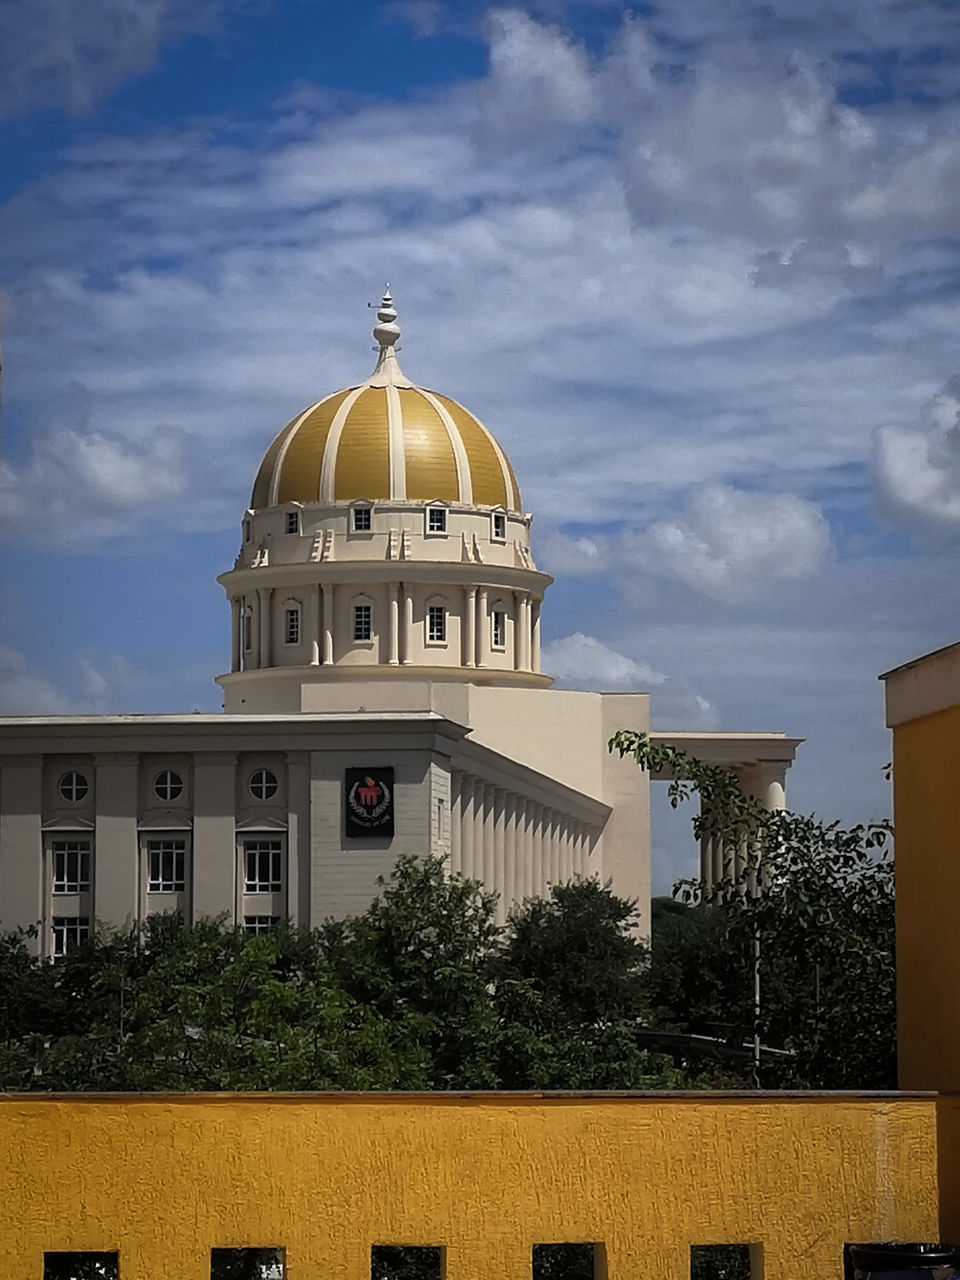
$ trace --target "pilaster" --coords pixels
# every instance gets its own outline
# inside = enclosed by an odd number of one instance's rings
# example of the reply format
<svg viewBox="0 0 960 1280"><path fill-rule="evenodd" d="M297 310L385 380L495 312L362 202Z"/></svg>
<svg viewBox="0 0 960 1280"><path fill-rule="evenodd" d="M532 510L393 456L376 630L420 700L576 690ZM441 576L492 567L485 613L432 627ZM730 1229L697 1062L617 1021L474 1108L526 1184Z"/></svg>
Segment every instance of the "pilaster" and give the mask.
<svg viewBox="0 0 960 1280"><path fill-rule="evenodd" d="M42 755L25 755L0 759L0 784L4 801L0 819L0 927L5 930L27 928L40 922L43 914L42 766Z"/></svg>
<svg viewBox="0 0 960 1280"><path fill-rule="evenodd" d="M194 758L194 870L193 916L216 916L226 912L231 922L236 922L235 892L237 876L236 829L236 753L198 752Z"/></svg>
<svg viewBox="0 0 960 1280"><path fill-rule="evenodd" d="M138 786L139 755L135 754L99 754L95 757L96 817L93 875L94 914L97 921L119 926L130 922L139 899Z"/></svg>

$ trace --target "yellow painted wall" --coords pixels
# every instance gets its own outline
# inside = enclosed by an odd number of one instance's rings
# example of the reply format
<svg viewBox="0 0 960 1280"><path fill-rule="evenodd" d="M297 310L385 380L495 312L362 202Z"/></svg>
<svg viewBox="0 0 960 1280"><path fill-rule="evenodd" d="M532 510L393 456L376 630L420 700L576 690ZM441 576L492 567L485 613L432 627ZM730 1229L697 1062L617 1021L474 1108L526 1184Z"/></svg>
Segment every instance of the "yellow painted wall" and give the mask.
<svg viewBox="0 0 960 1280"><path fill-rule="evenodd" d="M960 930L960 818L956 809L960 792L960 705L899 724L894 730L894 818L896 830L896 918L897 940L899 1080L900 1088L960 1091L960 984L957 980L957 937Z"/></svg>
<svg viewBox="0 0 960 1280"><path fill-rule="evenodd" d="M4 1280L40 1280L44 1249L119 1249L122 1280L207 1280L212 1246L284 1246L288 1280L368 1280L372 1243L445 1245L447 1280L528 1280L533 1243L591 1241L604 1243L609 1280L687 1280L691 1243L762 1243L765 1275L778 1280L825 1280L841 1276L841 1245L849 1240L937 1239L937 1101L930 1096L651 1096L373 1095L218 1095L61 1097L9 1096L0 1099L0 1273Z"/></svg>

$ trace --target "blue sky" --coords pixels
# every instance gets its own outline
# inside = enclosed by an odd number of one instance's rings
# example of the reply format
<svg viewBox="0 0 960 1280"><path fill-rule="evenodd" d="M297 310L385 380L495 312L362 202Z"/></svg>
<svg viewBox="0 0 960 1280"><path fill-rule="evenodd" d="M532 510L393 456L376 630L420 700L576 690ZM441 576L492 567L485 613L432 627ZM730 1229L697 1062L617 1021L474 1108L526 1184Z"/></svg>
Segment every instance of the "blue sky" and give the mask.
<svg viewBox="0 0 960 1280"><path fill-rule="evenodd" d="M254 469L270 438L299 407L366 374L372 359L367 304L389 279L401 314L408 374L468 403L512 456L535 526L537 560L557 577L544 616L547 666L570 685L650 689L659 726L783 730L808 738L789 783L791 805L853 821L887 811L879 670L958 638L957 540L960 529L960 5L952 0L666 0L663 4L543 3L496 7L450 0L346 4L285 0L16 0L7 6L0 62L0 285L4 310L3 557L0 705L9 712L217 709L229 619L215 574L231 564ZM659 889L684 865L665 834L657 866Z"/></svg>

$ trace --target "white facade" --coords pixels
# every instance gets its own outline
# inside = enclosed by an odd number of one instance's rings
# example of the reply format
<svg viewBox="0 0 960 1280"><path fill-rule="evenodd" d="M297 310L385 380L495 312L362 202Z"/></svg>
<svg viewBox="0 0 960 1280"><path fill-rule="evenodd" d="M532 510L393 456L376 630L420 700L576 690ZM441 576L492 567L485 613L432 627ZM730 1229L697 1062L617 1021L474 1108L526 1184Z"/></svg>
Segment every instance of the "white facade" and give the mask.
<svg viewBox="0 0 960 1280"><path fill-rule="evenodd" d="M456 401L410 384L395 361L396 315L387 294L377 316L380 357L373 377L304 410L269 446L242 523L240 552L232 569L221 576L231 611L231 670L221 676L225 715L16 717L0 720L0 928L39 926L38 948L56 954L100 922L125 925L156 911L180 910L189 920L213 914L257 932L285 916L305 926L365 909L400 855L435 853L497 895L500 921L514 904L575 876L597 876L640 906L645 931L650 891L649 780L632 761L612 757L606 745L616 730L649 728L649 696L558 691L540 668L540 611L550 580L532 561L530 526L509 461L485 428ZM799 742L779 734L656 734L651 735L740 770L746 785L772 805L782 803L784 775ZM394 833L356 829L350 777L357 772L387 800ZM709 879L717 869L708 844L700 864Z"/></svg>

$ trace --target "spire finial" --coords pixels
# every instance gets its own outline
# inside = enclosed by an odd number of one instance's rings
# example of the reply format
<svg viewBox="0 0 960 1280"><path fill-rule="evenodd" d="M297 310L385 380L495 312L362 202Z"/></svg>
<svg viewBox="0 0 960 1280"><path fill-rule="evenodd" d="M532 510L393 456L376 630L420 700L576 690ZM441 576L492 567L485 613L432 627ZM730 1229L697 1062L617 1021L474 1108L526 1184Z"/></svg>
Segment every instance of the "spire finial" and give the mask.
<svg viewBox="0 0 960 1280"><path fill-rule="evenodd" d="M394 347L400 336L400 328L396 323L397 315L390 292L389 284L387 284L377 314L378 323L373 330L373 334L381 349L381 358L387 349Z"/></svg>

